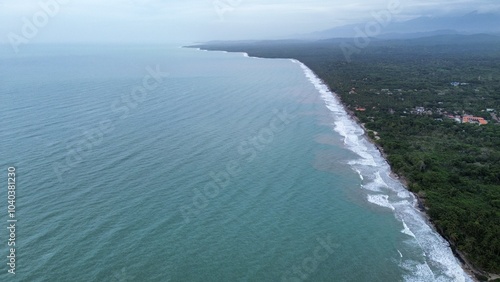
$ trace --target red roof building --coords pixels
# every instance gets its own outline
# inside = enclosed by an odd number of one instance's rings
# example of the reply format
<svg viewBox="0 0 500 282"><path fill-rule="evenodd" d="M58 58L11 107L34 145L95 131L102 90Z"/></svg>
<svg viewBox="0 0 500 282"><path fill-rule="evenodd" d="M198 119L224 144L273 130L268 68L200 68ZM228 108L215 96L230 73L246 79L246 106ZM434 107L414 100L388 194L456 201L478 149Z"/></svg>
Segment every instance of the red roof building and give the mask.
<svg viewBox="0 0 500 282"><path fill-rule="evenodd" d="M484 118L480 117L468 116L467 115L463 117L462 122L465 123L478 123L476 124L484 125L488 123Z"/></svg>

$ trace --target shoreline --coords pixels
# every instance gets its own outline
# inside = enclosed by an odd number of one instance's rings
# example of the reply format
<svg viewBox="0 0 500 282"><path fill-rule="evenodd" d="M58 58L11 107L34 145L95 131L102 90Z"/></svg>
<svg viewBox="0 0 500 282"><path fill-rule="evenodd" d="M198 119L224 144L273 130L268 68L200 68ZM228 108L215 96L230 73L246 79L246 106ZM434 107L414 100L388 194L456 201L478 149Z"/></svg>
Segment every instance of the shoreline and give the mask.
<svg viewBox="0 0 500 282"><path fill-rule="evenodd" d="M415 193L409 189L409 181L404 176L400 175L393 171L393 167L389 163L387 159L388 155L384 152L383 148L366 133L371 130L365 128L364 124L362 124L352 111L344 108L349 116L365 131L364 135L367 140L375 146L389 166L391 170L390 175L393 179L401 183L407 191L413 195L417 201L416 207L422 214L430 225L441 237L445 239L457 260L459 261L462 268L474 281L482 281L477 278L477 275L488 276L488 281L491 281L499 277L489 277L493 274L485 273L472 265L466 258L464 254L457 250L455 244L445 236L441 230L435 224L428 214L428 208L425 203L425 198Z"/></svg>
<svg viewBox="0 0 500 282"><path fill-rule="evenodd" d="M366 128L361 122L352 110L348 109L338 94L330 89L329 85L305 64L299 60L294 58L288 58L288 59L299 63L307 67L321 82L338 101L340 105L350 119L363 129L363 135L369 143L373 144L387 164L390 170L390 177L394 180L402 184L405 190L414 195L416 202L415 208L421 213L426 220L427 224L448 243L450 249L464 272L474 281L493 281L500 278L499 274L490 273L482 270L476 267L467 259L465 255L456 248L456 244L446 236L442 230L438 227L427 213L428 209L425 203L425 196L423 197L411 191L409 187L410 182L405 177L394 172L393 168L388 161L388 156L380 145L373 139L369 136L368 132L375 132Z"/></svg>
<svg viewBox="0 0 500 282"><path fill-rule="evenodd" d="M477 275L485 276L489 279L486 281L491 281L498 277L495 276L478 269L469 262L462 253L457 250L454 243L446 237L434 223L427 212L428 209L425 204L425 199L416 193L412 192L409 188L409 182L405 177L394 172L393 168L388 161L388 156L380 145L368 135L368 132L374 132L366 128L361 122L352 110L348 109L336 92L332 91L328 85L318 76L314 73L330 91L340 103L342 107L349 117L352 120L363 129L364 133L363 134L367 141L374 145L388 165L390 169L390 177L402 184L405 189L414 196L417 201L416 203L416 207L424 217L429 225L448 243L453 254L460 264L461 267L465 273L469 275L472 280L477 282L482 281L477 278ZM299 62L305 65L305 64L297 60Z"/></svg>
<svg viewBox="0 0 500 282"><path fill-rule="evenodd" d="M366 139L369 142L375 146L383 158L387 163L390 169L390 176L395 180L401 183L406 190L413 195L417 201L416 207L426 219L429 224L448 244L453 254L460 264L465 273L466 273L475 281L493 281L500 278L499 274L490 273L482 270L476 267L467 259L466 255L458 250L455 243L446 236L442 230L438 227L427 213L428 209L425 203L425 198L410 190L409 187L410 182L403 176L393 171L393 168L388 161L388 156L385 152L382 146L381 146L373 139L369 136L368 132L375 132L368 129L361 122L352 110L348 109L342 102L340 96L329 88L329 87L320 77L315 74L330 91L338 100L349 117L358 125L363 129L364 133L363 135ZM488 280L480 280L477 276L486 278Z"/></svg>
<svg viewBox="0 0 500 282"><path fill-rule="evenodd" d="M388 165L390 169L390 176L396 181L400 182L407 191L413 195L417 201L416 207L425 218L428 223L448 244L453 254L460 264L465 273L469 275L471 279L478 282L481 281L493 281L500 278L500 275L486 272L476 267L467 259L465 255L457 249L455 243L449 239L435 223L427 213L428 209L425 203L425 198L410 190L409 187L410 182L403 176L393 171L393 168L388 161L388 156L385 152L382 146L381 146L373 139L369 136L368 132L374 132L374 131L367 129L352 110L348 109L336 92L332 91L328 85L320 77L315 74L321 81L339 101L342 107L349 117L352 120L363 129L364 133L363 134L367 141L374 145ZM486 278L488 280L480 280L478 276ZM297 60L299 62L306 65L298 60Z"/></svg>
<svg viewBox="0 0 500 282"><path fill-rule="evenodd" d="M474 281L493 281L500 278L500 274L489 273L476 267L471 263L469 261L464 254L457 250L455 243L450 240L434 222L427 213L428 209L425 203L425 198L411 191L409 187L410 182L405 177L394 172L393 168L388 161L388 156L377 142L368 135L368 132L374 132L366 128L360 121L353 111L347 108L338 94L331 90L328 84L323 81L318 75L311 70L316 77L327 87L332 95L334 95L350 119L363 129L364 133L363 134L367 141L374 145L388 165L390 169L390 176L396 181L400 182L406 190L414 196L416 200L416 208L425 218L429 226L447 242L454 256L465 273ZM247 52L241 51L232 51L204 49L201 47L196 47L197 49L205 51L221 51L235 53L242 53L244 57L255 58L260 58L267 59L264 57L257 57L249 55ZM307 65L303 63L299 60L294 58L274 58L277 59L288 59L302 64L310 69ZM191 47L185 46L188 48L193 48Z"/></svg>

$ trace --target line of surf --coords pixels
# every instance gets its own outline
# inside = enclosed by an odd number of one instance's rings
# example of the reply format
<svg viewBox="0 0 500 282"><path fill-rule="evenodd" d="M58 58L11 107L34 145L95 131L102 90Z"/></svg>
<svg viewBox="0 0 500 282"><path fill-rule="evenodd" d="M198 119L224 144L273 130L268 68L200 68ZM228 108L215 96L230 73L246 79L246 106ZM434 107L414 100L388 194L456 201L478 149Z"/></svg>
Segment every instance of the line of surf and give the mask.
<svg viewBox="0 0 500 282"><path fill-rule="evenodd" d="M391 177L391 170L389 165L375 146L367 138L363 129L347 112L339 99L317 75L303 63L294 59L290 59L294 63L299 64L307 78L319 92L326 106L331 112L334 120L333 129L343 137L345 147L360 157L352 160L348 163L359 175L363 183L362 188L367 192L367 201L378 206L390 209L402 225L401 233L406 234L416 247L421 249L424 263L407 260L401 266L413 273L405 277L405 281L452 281L473 281L463 269L450 248L448 242L439 235L421 212L417 209L415 196L408 191L401 182Z"/></svg>
<svg viewBox="0 0 500 282"><path fill-rule="evenodd" d="M367 201L377 206L389 209L401 223L401 233L406 234L413 244L421 250L422 260L416 261L410 259L404 260L404 254L398 248L398 252L402 259L400 266L412 274L404 276L405 281L449 281L468 282L473 280L463 269L460 263L454 255L448 243L434 228L417 208L417 202L415 196L407 190L400 181L392 178L390 166L377 149L367 138L363 129L347 112L339 99L317 75L303 63L295 59L288 59L301 67L306 77L314 86L321 96L326 106L333 115L334 124L333 129L343 137L345 147L359 156L359 158L352 160L348 163L358 174L363 183L361 187L367 192ZM248 58L260 58L250 56L244 52L234 52L239 53Z"/></svg>

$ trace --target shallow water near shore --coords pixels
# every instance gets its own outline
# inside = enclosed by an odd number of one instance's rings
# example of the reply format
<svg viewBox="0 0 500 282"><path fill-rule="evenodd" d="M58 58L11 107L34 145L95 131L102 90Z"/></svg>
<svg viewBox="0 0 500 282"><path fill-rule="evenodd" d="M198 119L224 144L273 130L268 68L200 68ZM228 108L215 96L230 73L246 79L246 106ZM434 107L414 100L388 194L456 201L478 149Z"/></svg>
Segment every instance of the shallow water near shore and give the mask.
<svg viewBox="0 0 500 282"><path fill-rule="evenodd" d="M0 121L6 145L0 148L2 170L13 164L18 172L18 261L16 279L20 281L308 281L469 281L446 243L429 225L415 206L415 199L401 184L390 177L389 167L376 148L365 139L362 129L350 119L334 96L308 68L297 61L246 57L240 53L206 52L169 46L30 46L18 57L0 56L2 62L0 92L5 102L0 105L4 117ZM0 276L0 280L12 281L6 270ZM1 244L1 252L7 254L6 244Z"/></svg>

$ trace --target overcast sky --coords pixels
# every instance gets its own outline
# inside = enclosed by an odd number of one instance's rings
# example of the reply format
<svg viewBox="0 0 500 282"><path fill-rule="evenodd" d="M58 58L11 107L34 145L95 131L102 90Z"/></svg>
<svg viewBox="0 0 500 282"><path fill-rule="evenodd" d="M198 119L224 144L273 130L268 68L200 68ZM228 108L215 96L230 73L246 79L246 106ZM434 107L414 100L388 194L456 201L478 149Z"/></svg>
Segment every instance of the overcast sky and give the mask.
<svg viewBox="0 0 500 282"><path fill-rule="evenodd" d="M22 35L27 21L33 23L34 17L39 23L31 42L191 42L216 39L264 39L311 32L351 23L369 20L372 13L386 9L391 0L233 0L58 0L62 4L57 4L46 20L40 3L50 3L54 4L56 0L0 0L0 42L9 43L9 34ZM498 0L400 0L402 10L395 16L395 20L404 20L424 15L429 16L463 14L476 10L481 12L499 10L500 5Z"/></svg>

